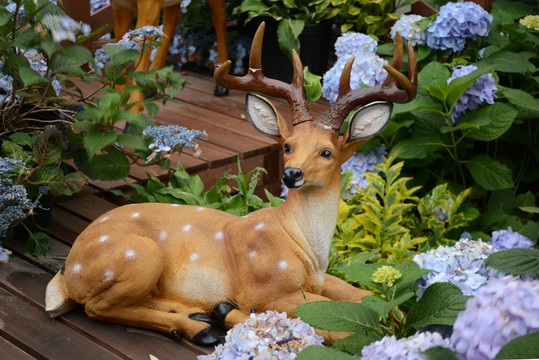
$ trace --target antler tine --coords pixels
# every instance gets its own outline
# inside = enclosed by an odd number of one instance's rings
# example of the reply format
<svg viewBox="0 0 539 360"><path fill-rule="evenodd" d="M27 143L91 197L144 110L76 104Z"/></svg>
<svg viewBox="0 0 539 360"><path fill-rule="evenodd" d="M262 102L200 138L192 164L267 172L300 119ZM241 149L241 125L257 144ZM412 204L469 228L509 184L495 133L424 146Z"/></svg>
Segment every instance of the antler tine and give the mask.
<svg viewBox="0 0 539 360"><path fill-rule="evenodd" d="M294 125L307 121L313 121L308 109L307 102L303 87L304 78L303 73L303 66L299 57L293 49L293 54L292 52L294 76L291 84L278 80L265 77L262 71L261 61L262 43L266 23L262 22L255 35L252 44L250 58L249 70L247 74L241 77L233 76L229 75L231 61L227 60L223 65L217 66L214 75L215 80L225 87L248 91L255 91L280 97L286 99L290 105L291 109L293 126Z"/></svg>
<svg viewBox="0 0 539 360"><path fill-rule="evenodd" d="M322 124L329 126L336 131L339 130L347 115L355 108L360 105L373 101L382 100L399 103L403 103L411 101L416 96L417 88L417 69L414 50L412 45L409 41L407 48L407 52L409 61L408 78L399 71L402 65L403 49L402 39L399 33L397 32L395 49L393 58L392 65L383 65L389 75L382 84L374 87L354 90L350 89L350 75L354 59L353 57L347 62L342 72L339 87L339 95L326 117L322 120ZM401 84L403 89L397 88L397 81Z"/></svg>

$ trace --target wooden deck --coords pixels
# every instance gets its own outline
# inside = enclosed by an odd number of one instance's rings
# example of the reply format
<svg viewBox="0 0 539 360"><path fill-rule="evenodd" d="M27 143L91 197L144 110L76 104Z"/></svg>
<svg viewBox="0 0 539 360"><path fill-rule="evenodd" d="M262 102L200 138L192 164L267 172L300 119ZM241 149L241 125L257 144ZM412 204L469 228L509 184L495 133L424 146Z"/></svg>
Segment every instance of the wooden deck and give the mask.
<svg viewBox="0 0 539 360"><path fill-rule="evenodd" d="M86 317L82 309L74 310L56 319L50 319L44 310L45 286L62 265L76 237L94 219L104 212L117 206L103 197L106 189L121 186L126 182L106 183L93 181L89 190L80 196L55 205L49 230L52 236L52 248L47 257L33 258L26 252L24 241L15 239L3 245L13 252L10 263L0 265L0 360L18 359L78 359L149 359L150 353L161 360L177 359L188 360L213 351L213 347L199 347L184 339L179 340L153 331L93 321ZM189 173L200 175L208 188L228 169L236 171L236 159L239 154L244 173L257 166L264 166L270 173L261 185L276 194L279 190L279 180L281 164L279 146L272 140L259 135L243 117L245 94L234 90L227 98L216 98L212 95L214 83L210 77L190 73L183 76L188 82L188 86L176 96L183 104L166 103L156 121L162 124L176 124L207 131L208 142L200 141L202 155L200 159L194 159L186 154L173 158L173 162L181 161ZM155 176L163 176L166 172L158 167L144 168L134 167L127 181L142 183L146 178L146 170ZM312 104L311 109L315 118L320 118L328 109L327 101ZM287 103L276 98L274 103L284 116L288 116L289 110Z"/></svg>

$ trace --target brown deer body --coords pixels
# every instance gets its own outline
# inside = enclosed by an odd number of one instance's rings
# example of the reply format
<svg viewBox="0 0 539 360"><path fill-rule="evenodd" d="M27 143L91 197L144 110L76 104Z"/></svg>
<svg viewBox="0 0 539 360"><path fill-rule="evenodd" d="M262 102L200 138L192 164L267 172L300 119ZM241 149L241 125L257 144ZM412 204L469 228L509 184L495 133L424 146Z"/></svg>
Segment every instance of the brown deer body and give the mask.
<svg viewBox="0 0 539 360"><path fill-rule="evenodd" d="M264 24L255 35L248 74L240 79L227 74L230 63L225 63L216 72L215 78L226 86L264 92L287 98L292 108L293 126L289 125L268 101L261 96L249 94L247 98L247 112L252 123L261 133L273 137L283 145L285 167L282 180L291 190L287 199L280 207L263 209L242 217L211 209L165 204L142 204L125 206L112 210L97 219L76 239L64 267L47 286L46 307L51 316L61 315L75 306L84 305L86 313L92 318L184 335L200 344L212 344L220 339L212 327L212 319L226 328L246 319L251 311L277 310L292 315L295 307L306 302L321 300L359 301L367 293L325 273L328 263L328 254L337 220L340 191L341 166L360 146L382 130L390 117L391 103L377 101L361 108L353 118L348 133L341 137L336 131L350 110L366 100L387 100L407 102L415 96L416 74L413 50L409 45L410 80L398 72L402 55L402 43L398 44L392 67L386 66L392 75L377 89L350 90L349 81L352 59L343 72L339 98L322 124L310 120L303 91L302 66L295 52L293 84L286 84L264 77L260 69L260 50ZM406 90L396 88L397 78Z"/></svg>

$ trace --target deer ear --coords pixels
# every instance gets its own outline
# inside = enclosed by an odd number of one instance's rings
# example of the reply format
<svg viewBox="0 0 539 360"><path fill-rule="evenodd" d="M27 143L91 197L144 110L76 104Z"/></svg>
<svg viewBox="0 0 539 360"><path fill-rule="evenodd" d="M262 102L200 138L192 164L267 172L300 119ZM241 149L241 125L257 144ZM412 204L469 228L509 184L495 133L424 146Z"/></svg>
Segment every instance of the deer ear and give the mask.
<svg viewBox="0 0 539 360"><path fill-rule="evenodd" d="M390 119L394 103L382 101L375 101L377 102L372 102L362 107L355 113L350 122L347 139L348 143L358 140L364 140L372 138L382 132Z"/></svg>
<svg viewBox="0 0 539 360"><path fill-rule="evenodd" d="M248 93L246 99L246 108L249 121L251 122L255 129L264 135L276 138L287 137L290 135L291 131L288 125L280 115L273 105L265 98L259 95Z"/></svg>

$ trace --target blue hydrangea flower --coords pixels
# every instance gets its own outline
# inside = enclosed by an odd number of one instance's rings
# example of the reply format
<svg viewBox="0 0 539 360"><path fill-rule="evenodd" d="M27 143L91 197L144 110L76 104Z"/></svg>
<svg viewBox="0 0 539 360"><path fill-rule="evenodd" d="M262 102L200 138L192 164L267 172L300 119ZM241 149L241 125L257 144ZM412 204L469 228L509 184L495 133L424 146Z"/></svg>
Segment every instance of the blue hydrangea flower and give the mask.
<svg viewBox="0 0 539 360"><path fill-rule="evenodd" d="M457 52L463 50L467 39L474 39L480 36L487 36L489 32L489 27L492 21L493 17L479 5L472 2L466 2L462 3L448 3L440 8L438 15L434 21L427 27L427 45L432 48Z"/></svg>
<svg viewBox="0 0 539 360"><path fill-rule="evenodd" d="M531 240L517 232L512 231L511 226L506 230L492 231L492 237L488 244L492 245L494 251L500 250L516 248L531 248L534 244Z"/></svg>
<svg viewBox="0 0 539 360"><path fill-rule="evenodd" d="M227 332L225 344L218 345L212 354L199 356L197 360L257 359L287 360L295 358L302 349L310 345L322 345L323 338L315 333L314 328L299 319L286 318L286 314L273 311L269 311L257 315L251 314L250 318L243 323L239 323Z"/></svg>
<svg viewBox="0 0 539 360"><path fill-rule="evenodd" d="M5 263L9 262L9 257L12 253L12 252L8 250L3 248L1 242L0 245L0 261L1 263Z"/></svg>
<svg viewBox="0 0 539 360"><path fill-rule="evenodd" d="M188 31L183 25L179 25L174 34L169 47L169 54L176 55L179 61L178 66L181 68L187 64L193 62L203 62L206 66L211 61L207 58L207 54L216 40L215 34L208 29L204 28L199 31Z"/></svg>
<svg viewBox="0 0 539 360"><path fill-rule="evenodd" d="M110 0L90 0L90 11L93 13L102 8L110 4Z"/></svg>
<svg viewBox="0 0 539 360"><path fill-rule="evenodd" d="M74 20L68 16L60 15L44 14L42 21L43 25L50 31L54 42L60 42L64 40L76 41L76 34L81 33L84 35L88 35L91 31L90 25L80 22Z"/></svg>
<svg viewBox="0 0 539 360"><path fill-rule="evenodd" d="M539 281L525 281L512 276L506 276L499 279L495 279L479 290L475 296L467 302L466 309L459 314L454 325L451 341L457 353L459 358L479 360L494 359L499 350L508 342L517 337L539 330Z"/></svg>
<svg viewBox="0 0 539 360"><path fill-rule="evenodd" d="M181 9L182 13L187 13L189 5L190 5L191 1L192 0L182 0L181 3Z"/></svg>
<svg viewBox="0 0 539 360"><path fill-rule="evenodd" d="M455 123L465 115L468 111L476 109L483 103L493 104L496 96L497 88L492 74L484 74L474 81L466 90L457 101L450 115L453 123ZM449 85L454 79L468 75L478 68L474 65L469 65L467 66L460 66L455 68L451 76L447 81Z"/></svg>
<svg viewBox="0 0 539 360"><path fill-rule="evenodd" d="M151 25L146 25L142 27L134 30L130 31L124 35L124 38L131 39L156 38L158 38L162 36L166 36L160 27L150 26Z"/></svg>
<svg viewBox="0 0 539 360"><path fill-rule="evenodd" d="M423 253L415 255L413 259L422 269L427 269L435 271L424 276L415 284L418 288L417 294L419 299L430 285L437 282L449 282L454 284L460 288L464 295L474 295L478 289L492 279L503 276L504 274L496 270L485 266L485 261L494 251L492 246L479 240L460 239L454 246L441 246Z"/></svg>
<svg viewBox="0 0 539 360"><path fill-rule="evenodd" d="M362 349L361 360L381 360L385 359L398 360L427 360L428 358L420 353L432 347L440 346L448 348L451 348L449 339L444 339L440 333L427 331L427 332L418 333L407 338L402 338L398 340L395 336L386 336L380 340L372 343Z"/></svg>
<svg viewBox="0 0 539 360"><path fill-rule="evenodd" d="M162 153L171 153L175 150L183 147L183 146L194 149L195 153L194 157L199 157L201 153L199 145L193 141L198 138L204 139L208 137L205 131L194 130L190 130L184 127L176 125L171 125L167 126L160 126L154 127L150 126L144 129L143 134L145 138L150 137L152 138L152 142L148 148L153 150L153 154L146 160L150 161L154 159L159 155L165 155Z"/></svg>
<svg viewBox="0 0 539 360"><path fill-rule="evenodd" d="M3 101L8 101L10 100L12 95L13 95L13 82L14 80L12 76L3 73L4 64L1 60L0 63L0 103Z"/></svg>
<svg viewBox="0 0 539 360"><path fill-rule="evenodd" d="M403 15L400 19L395 22L390 31L391 38L395 41L396 32L399 32L405 44L409 41L415 46L416 44L421 45L425 45L427 38L427 33L423 30L422 30L419 22L425 18L419 15Z"/></svg>
<svg viewBox="0 0 539 360"><path fill-rule="evenodd" d="M366 172L380 172L374 169L378 164L384 163L384 158L387 154L386 148L382 147L374 148L364 153L360 153L356 152L352 157L341 166L341 171L344 172L352 171L352 177L350 187L345 194L348 196L356 194L358 190L362 190L369 186L365 176Z"/></svg>
<svg viewBox="0 0 539 360"><path fill-rule="evenodd" d="M345 58L346 62L351 56L356 56L364 54L370 54L375 53L378 45L377 41L371 37L367 35L360 33L353 32L349 32L342 35L336 40L335 47L335 52L338 58Z"/></svg>
<svg viewBox="0 0 539 360"><path fill-rule="evenodd" d="M357 54L351 72L350 83L351 89L358 89L365 85L369 87L376 86L382 83L387 78L387 73L383 66L389 63L371 52L367 54ZM333 67L324 74L323 78L322 95L333 104L336 100L338 96L339 84L341 74L348 59L341 56L337 61Z"/></svg>

